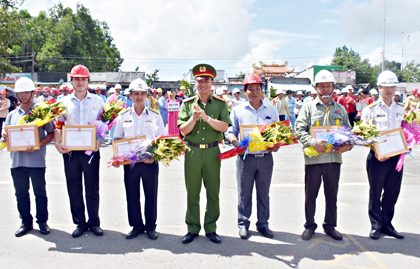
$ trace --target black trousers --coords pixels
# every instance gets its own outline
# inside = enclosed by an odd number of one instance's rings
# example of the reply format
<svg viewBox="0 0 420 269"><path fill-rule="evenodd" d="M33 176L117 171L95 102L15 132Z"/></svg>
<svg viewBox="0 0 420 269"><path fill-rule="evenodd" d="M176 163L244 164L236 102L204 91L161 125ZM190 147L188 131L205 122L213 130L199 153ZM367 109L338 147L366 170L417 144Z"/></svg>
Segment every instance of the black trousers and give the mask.
<svg viewBox="0 0 420 269"><path fill-rule="evenodd" d="M398 162L399 156L393 157L383 162L379 162L375 156L375 152L371 150L368 155L366 164L369 183L370 187L369 192L369 218L373 229L378 229L389 227L393 227L391 223L394 215L394 208L399 195L402 181L403 171L398 172L395 168Z"/></svg>
<svg viewBox="0 0 420 269"><path fill-rule="evenodd" d="M321 164L305 165L305 214L306 222L304 226L307 228L315 230L317 226L314 219L316 207L316 198L317 198L321 183L322 180L324 184L324 191L326 203L326 211L323 226L325 230L329 230L335 227L337 223L337 197L341 163L325 163Z"/></svg>
<svg viewBox="0 0 420 269"><path fill-rule="evenodd" d="M357 112L350 112L348 113L349 121L349 122L351 125L352 126L354 125L356 114L357 116Z"/></svg>
<svg viewBox="0 0 420 269"><path fill-rule="evenodd" d="M33 218L30 212L30 197L29 193L30 185L30 180L32 181L32 185L35 197L36 209L36 217L38 223L47 222L48 216L47 203L48 203L46 191L45 172L45 168L36 168L19 167L11 169L11 173L13 180L17 202L17 206L20 216L22 220L22 224L29 225L33 225Z"/></svg>
<svg viewBox="0 0 420 269"><path fill-rule="evenodd" d="M128 213L129 225L133 227L134 230L143 231L154 231L156 227L157 213L158 174L159 172L159 166L157 162L153 162L152 164L148 164L141 162L136 164L131 170L129 165L124 165L124 180L126 191L127 207ZM145 206L144 210L145 220L145 226L141 215L140 194L140 180L142 181L145 198Z"/></svg>
<svg viewBox="0 0 420 269"><path fill-rule="evenodd" d="M73 151L63 155L67 187L73 221L75 224L81 227L86 227L99 226L100 222L98 214L99 208L99 173L100 155L99 151L92 153L93 157L86 155L84 151ZM87 211L89 219L86 223L85 215L85 206L83 196L83 179L84 177L85 196Z"/></svg>

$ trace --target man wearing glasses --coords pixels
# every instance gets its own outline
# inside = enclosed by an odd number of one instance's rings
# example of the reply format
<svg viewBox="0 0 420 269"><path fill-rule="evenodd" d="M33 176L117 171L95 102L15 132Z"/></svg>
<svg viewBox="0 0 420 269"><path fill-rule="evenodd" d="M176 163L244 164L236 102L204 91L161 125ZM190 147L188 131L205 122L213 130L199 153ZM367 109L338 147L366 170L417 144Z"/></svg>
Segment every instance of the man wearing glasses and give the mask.
<svg viewBox="0 0 420 269"><path fill-rule="evenodd" d="M223 133L227 131L228 127L231 123L226 102L222 99L211 95L211 90L216 74L216 70L211 66L207 64L200 64L195 66L192 70L195 79L197 91L197 95L184 100L180 109L177 123L187 145L188 149L185 155L184 171L187 193L187 204L186 223L188 227L188 232L183 238L182 243L186 244L192 242L195 237L197 237L201 229L200 220L200 206L199 201L202 181L206 189L207 201L206 211L204 221L204 229L207 237L214 243L220 243L221 239L216 233L216 221L218 220L220 212L219 202L220 182L220 169L221 163L218 157L220 150L218 144L223 138Z"/></svg>

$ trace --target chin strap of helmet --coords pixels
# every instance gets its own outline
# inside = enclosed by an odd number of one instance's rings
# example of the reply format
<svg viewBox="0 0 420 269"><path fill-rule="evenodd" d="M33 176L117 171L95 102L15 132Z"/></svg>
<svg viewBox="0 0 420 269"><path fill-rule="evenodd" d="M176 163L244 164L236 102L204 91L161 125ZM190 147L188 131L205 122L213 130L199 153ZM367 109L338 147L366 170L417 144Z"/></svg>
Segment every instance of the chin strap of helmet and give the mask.
<svg viewBox="0 0 420 269"><path fill-rule="evenodd" d="M19 98L19 94L17 97L21 104L28 104L26 103L30 102L31 99L34 93L34 91L31 91L31 95L30 96L26 102L24 102Z"/></svg>

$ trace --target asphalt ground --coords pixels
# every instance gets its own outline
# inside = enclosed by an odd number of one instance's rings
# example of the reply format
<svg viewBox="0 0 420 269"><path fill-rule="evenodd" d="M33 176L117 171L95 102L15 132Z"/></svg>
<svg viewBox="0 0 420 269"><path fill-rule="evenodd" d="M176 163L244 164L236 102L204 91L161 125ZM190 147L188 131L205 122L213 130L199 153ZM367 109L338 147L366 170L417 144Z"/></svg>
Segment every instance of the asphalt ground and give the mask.
<svg viewBox="0 0 420 269"><path fill-rule="evenodd" d="M186 195L183 173L183 158L172 162L168 168L160 164L157 231L160 237L155 241L149 240L145 234L129 241L123 236L131 230L128 224L122 168L107 168L106 163L112 155L112 146L102 146L101 151L100 188L100 219L104 234L101 238L88 231L78 239L70 236L76 226L72 222L64 175L63 160L51 143L47 148L47 167L46 171L50 235L41 235L35 222L34 230L17 239L14 234L20 225L10 170L10 155L5 149L0 160L0 268L132 268L136 267L163 268L323 268L420 268L420 220L419 216L420 188L418 169L420 161L420 148L416 148L412 154L415 159L406 158L402 188L396 208L393 224L397 230L406 236L402 241L382 234L379 240L369 239L370 224L368 217L368 185L365 167L368 148L356 147L351 151L344 154L338 198L338 229L344 236L343 241L337 241L324 234L322 227L325 200L321 186L317 202L316 220L319 226L311 241L303 241L301 237L304 221L304 163L300 145L282 147L274 156L275 163L270 194L271 214L269 224L274 233L274 239L263 238L255 229L256 216L255 195L250 238L246 240L239 239L237 224L237 200L235 158L222 161L220 202L221 210L217 231L223 240L220 245L210 242L204 235L204 231L190 244L184 245L180 242L187 229L184 221L186 208ZM201 196L202 220L205 210L205 192L203 187ZM31 194L32 215L35 216L35 205L32 189ZM221 151L231 148L227 146Z"/></svg>

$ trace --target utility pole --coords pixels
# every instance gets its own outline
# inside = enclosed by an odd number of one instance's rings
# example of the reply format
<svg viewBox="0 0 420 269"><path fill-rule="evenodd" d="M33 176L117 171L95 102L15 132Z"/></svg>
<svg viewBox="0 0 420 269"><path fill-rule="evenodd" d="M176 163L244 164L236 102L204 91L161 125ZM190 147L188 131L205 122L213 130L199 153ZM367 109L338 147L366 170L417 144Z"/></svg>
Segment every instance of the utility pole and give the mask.
<svg viewBox="0 0 420 269"><path fill-rule="evenodd" d="M386 18L386 0L384 0L384 19L383 36L383 55L382 68L382 72L386 71L385 70L385 34Z"/></svg>
<svg viewBox="0 0 420 269"><path fill-rule="evenodd" d="M36 52L32 51L32 71L31 69L32 73L31 77L34 82L34 69L35 57L35 53Z"/></svg>

